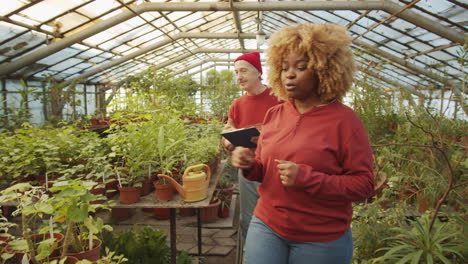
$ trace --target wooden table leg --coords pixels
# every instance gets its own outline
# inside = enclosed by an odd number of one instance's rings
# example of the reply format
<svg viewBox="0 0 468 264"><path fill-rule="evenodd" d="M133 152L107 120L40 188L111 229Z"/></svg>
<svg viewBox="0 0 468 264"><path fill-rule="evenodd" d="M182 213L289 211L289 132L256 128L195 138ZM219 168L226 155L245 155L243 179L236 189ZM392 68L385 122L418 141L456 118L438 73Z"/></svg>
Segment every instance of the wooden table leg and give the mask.
<svg viewBox="0 0 468 264"><path fill-rule="evenodd" d="M170 235L171 255L171 264L176 264L177 253L176 240L176 209L174 208L170 208Z"/></svg>

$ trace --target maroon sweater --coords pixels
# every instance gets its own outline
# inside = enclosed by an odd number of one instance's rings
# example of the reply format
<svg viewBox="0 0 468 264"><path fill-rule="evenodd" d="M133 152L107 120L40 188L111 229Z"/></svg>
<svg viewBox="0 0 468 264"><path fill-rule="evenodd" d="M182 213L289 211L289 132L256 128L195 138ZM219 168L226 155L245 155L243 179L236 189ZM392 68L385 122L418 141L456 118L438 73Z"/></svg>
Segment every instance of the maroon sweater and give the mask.
<svg viewBox="0 0 468 264"><path fill-rule="evenodd" d="M292 103L288 102L271 108L266 114L256 153L255 165L252 170L243 172L247 179L262 182L258 189L260 196L254 214L285 239L306 242L324 242L336 240L349 228L352 216L352 202L364 200L373 194L374 180L372 155L367 133L362 123L353 110L339 102L335 101L327 105L313 108L302 114L298 113ZM275 159L285 160L300 164L295 185L287 188L281 184Z"/></svg>

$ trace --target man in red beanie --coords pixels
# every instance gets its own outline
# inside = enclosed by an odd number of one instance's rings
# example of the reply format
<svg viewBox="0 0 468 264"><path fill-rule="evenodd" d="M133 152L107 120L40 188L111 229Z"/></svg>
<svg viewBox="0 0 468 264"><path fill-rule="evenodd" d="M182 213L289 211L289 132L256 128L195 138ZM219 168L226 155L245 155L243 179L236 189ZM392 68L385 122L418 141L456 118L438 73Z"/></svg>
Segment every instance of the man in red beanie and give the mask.
<svg viewBox="0 0 468 264"><path fill-rule="evenodd" d="M234 65L236 76L236 81L245 93L231 104L229 111L227 123L223 130L223 132L246 127L255 126L260 129L265 114L269 108L280 103L275 95L271 95L271 89L261 82L262 69L259 52L252 52L241 55L236 59ZM239 171L240 211L240 225L243 241L245 240L250 221L259 196L257 192L258 182L246 180L243 176L241 170ZM229 152L233 151L235 147L227 140L223 138L222 143L226 150Z"/></svg>

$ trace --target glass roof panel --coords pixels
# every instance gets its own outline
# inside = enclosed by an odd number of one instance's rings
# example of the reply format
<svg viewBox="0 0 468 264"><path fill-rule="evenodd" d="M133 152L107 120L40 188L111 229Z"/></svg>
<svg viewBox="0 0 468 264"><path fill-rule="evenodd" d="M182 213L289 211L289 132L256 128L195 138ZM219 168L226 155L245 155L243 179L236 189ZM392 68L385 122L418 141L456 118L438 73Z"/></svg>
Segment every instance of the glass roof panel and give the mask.
<svg viewBox="0 0 468 264"><path fill-rule="evenodd" d="M33 34L24 34L0 46L0 50L1 49L9 50L3 54L9 56L15 56L20 54L26 50L34 46L44 42L45 38L45 35L41 33L35 32L31 33Z"/></svg>
<svg viewBox="0 0 468 264"><path fill-rule="evenodd" d="M21 11L20 15L21 14L33 20L40 21L45 21L65 12L70 8L73 1L53 0L43 0L45 1L40 1L32 6L26 9Z"/></svg>
<svg viewBox="0 0 468 264"><path fill-rule="evenodd" d="M102 72L95 74L94 80L117 80L131 71L140 70L150 66L146 63L160 65L171 61L167 68L179 69L212 58L234 58L235 54L196 53L198 48L225 49L257 49L256 39L179 39L174 43L166 44L112 68L110 73L104 64L123 55L128 55L163 40L168 40L170 36L182 31L193 32L236 33L234 15L238 14L243 33L256 33L258 29L258 17L262 15L263 30L269 34L284 26L307 21L314 23L331 22L349 26L353 37L364 34L357 39L383 51L383 55L372 55L360 47L354 46L359 63L365 66L371 60L377 63L385 62L380 67L390 78L412 84L420 80L428 83L435 81L425 77L420 73L416 74L386 58L385 52L399 58L410 56L408 62L422 69L436 68L432 71L461 80L463 74L460 66L456 60L462 51L459 45L453 46L454 41L437 34L429 25L424 28L414 25L411 21L398 18L399 14L367 33L368 29L392 15L385 10L356 11L344 10L258 11L235 11L177 11L145 12L102 31L97 30L93 36L66 45L61 49L31 63L29 72L39 74L58 71L60 76L71 76L96 64L105 68ZM146 2L190 2L195 5L200 1L97 0L76 9L90 0L45 0L33 2L24 0L9 0L9 6L0 6L0 14L7 15L6 19L0 19L0 31L3 38L0 42L0 63L15 62L20 56L24 57L39 48L44 48L46 53L53 32L65 33L67 37L73 36L81 31L94 28L104 21ZM428 18L441 26L448 25L447 30L457 30L462 34L467 31L467 22L466 10L462 4L452 0L424 0L409 8L415 15ZM409 0L392 0L403 8L412 2ZM41 30L23 28L21 22L33 26L39 26ZM14 14L10 12L27 5L31 6ZM53 7L41 13L48 4ZM75 63L70 63L69 57L76 59ZM27 74L24 69L15 72ZM47 65L51 65L51 69L43 69ZM53 41L61 42L60 36ZM323 1L325 6L331 1ZM151 21L149 26L144 20Z"/></svg>
<svg viewBox="0 0 468 264"><path fill-rule="evenodd" d="M427 42L430 44L434 46L439 46L446 45L451 43L452 42L446 39L440 38Z"/></svg>
<svg viewBox="0 0 468 264"><path fill-rule="evenodd" d="M122 10L118 9L116 10L111 12L107 14L102 16L100 19L105 20L109 19L115 16L120 14L121 12L122 14Z"/></svg>
<svg viewBox="0 0 468 264"><path fill-rule="evenodd" d="M98 64L99 63L105 61L109 60L108 59L100 57L92 57L88 59L90 62Z"/></svg>
<svg viewBox="0 0 468 264"><path fill-rule="evenodd" d="M87 69L92 67L93 65L92 63L84 62L79 64L78 64L73 67L75 67L81 70L83 69Z"/></svg>
<svg viewBox="0 0 468 264"><path fill-rule="evenodd" d="M416 43L416 41L414 42L408 43L408 45L420 52L424 51L429 50L432 48L431 46L426 44L422 42L417 41Z"/></svg>
<svg viewBox="0 0 468 264"><path fill-rule="evenodd" d="M102 14L103 12L119 6L121 5L116 1L112 0L101 0L97 1L94 1L76 10L80 13L92 18L96 17Z"/></svg>
<svg viewBox="0 0 468 264"><path fill-rule="evenodd" d="M75 12L71 12L62 16L55 20L57 22L55 23L60 23L60 32L65 32L82 24L89 20L88 19L88 18L80 14Z"/></svg>
<svg viewBox="0 0 468 264"><path fill-rule="evenodd" d="M57 64L50 68L50 70L55 71L59 71L65 68L68 68L78 63L82 62L82 60L74 58L70 58L62 62Z"/></svg>
<svg viewBox="0 0 468 264"><path fill-rule="evenodd" d="M416 4L416 5L431 12L432 13L442 14L448 11L454 7L454 5L446 1L431 1L429 2L425 1L421 1Z"/></svg>
<svg viewBox="0 0 468 264"><path fill-rule="evenodd" d="M27 25L37 26L41 22L38 20L36 20L26 17L15 14L14 14L9 17L14 21L17 21Z"/></svg>
<svg viewBox="0 0 468 264"><path fill-rule="evenodd" d="M445 52L440 51L436 51L434 52L428 53L433 57L434 57L439 60L446 61L448 61L454 58L449 54L448 54Z"/></svg>
<svg viewBox="0 0 468 264"><path fill-rule="evenodd" d="M351 11L347 10L335 10L332 12L336 15L339 15L340 17L345 18L351 21L352 21L358 18L361 14L358 12Z"/></svg>
<svg viewBox="0 0 468 264"><path fill-rule="evenodd" d="M10 13L24 5L25 1L23 0L9 0L7 4L0 5L0 13L1 15L5 15Z"/></svg>
<svg viewBox="0 0 468 264"><path fill-rule="evenodd" d="M3 43L3 40L13 37L18 34L26 31L27 30L23 27L18 26L1 21L0 22L0 28L2 35L2 40L1 40Z"/></svg>
<svg viewBox="0 0 468 264"><path fill-rule="evenodd" d="M79 52L79 50L67 48L42 59L37 62L42 63L48 65L52 65L67 58L71 57Z"/></svg>

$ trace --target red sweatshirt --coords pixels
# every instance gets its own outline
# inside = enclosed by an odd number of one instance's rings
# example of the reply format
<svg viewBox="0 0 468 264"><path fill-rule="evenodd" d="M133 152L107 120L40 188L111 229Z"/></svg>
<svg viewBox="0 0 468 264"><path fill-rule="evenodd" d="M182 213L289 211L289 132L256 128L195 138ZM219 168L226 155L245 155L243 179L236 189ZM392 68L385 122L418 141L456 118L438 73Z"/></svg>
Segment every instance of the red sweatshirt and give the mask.
<svg viewBox="0 0 468 264"><path fill-rule="evenodd" d="M262 123L265 114L269 108L276 105L280 103L275 95L270 95L271 89L272 88L268 88L260 94L250 96L246 94L243 95L234 101L231 106L229 112L229 117L233 122L236 128L243 128L253 126Z"/></svg>
<svg viewBox="0 0 468 264"><path fill-rule="evenodd" d="M339 102L335 101L327 105L315 107L302 114L298 113L290 101L271 108L266 114L256 153L256 159L253 170L243 172L247 179L262 182L258 189L260 196L254 214L285 239L306 242L324 242L336 240L349 228L352 216L352 202L364 200L372 195L374 186L373 160L367 133L362 123L353 110ZM300 165L294 187L285 187L281 183L275 159L291 161Z"/></svg>

